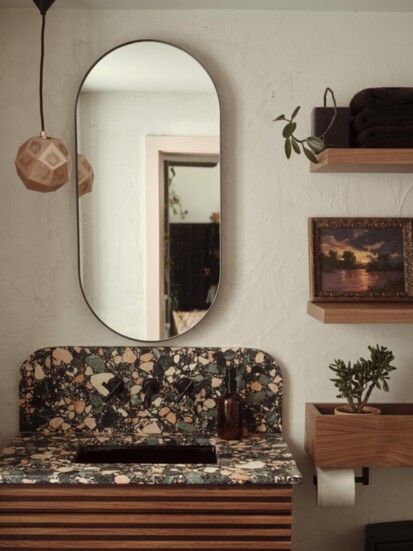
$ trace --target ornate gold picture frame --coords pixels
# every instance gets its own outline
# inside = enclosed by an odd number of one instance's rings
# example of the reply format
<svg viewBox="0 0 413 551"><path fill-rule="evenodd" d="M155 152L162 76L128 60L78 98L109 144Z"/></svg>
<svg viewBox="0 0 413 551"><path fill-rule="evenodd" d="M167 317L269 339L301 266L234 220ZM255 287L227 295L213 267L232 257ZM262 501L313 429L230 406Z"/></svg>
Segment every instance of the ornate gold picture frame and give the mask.
<svg viewBox="0 0 413 551"><path fill-rule="evenodd" d="M409 218L309 218L310 291L312 301L373 302L404 302L413 301L413 219Z"/></svg>

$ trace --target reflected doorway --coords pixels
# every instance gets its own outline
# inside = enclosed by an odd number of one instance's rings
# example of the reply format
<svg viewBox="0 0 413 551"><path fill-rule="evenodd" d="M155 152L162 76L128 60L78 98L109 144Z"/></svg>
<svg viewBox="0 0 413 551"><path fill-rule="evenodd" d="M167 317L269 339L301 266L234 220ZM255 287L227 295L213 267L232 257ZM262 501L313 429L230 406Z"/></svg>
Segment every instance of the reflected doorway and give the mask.
<svg viewBox="0 0 413 551"><path fill-rule="evenodd" d="M220 169L218 156L199 157L193 156L186 158L169 156L164 161L164 168L163 172L165 204L164 217L164 233L165 333L165 338L178 335L190 329L203 318L215 298L220 276Z"/></svg>
<svg viewBox="0 0 413 551"><path fill-rule="evenodd" d="M146 136L146 204L147 220L146 243L146 284L147 332L148 340L158 340L181 334L197 324L205 315L214 300L220 278L220 229L221 209L219 137L213 136Z"/></svg>

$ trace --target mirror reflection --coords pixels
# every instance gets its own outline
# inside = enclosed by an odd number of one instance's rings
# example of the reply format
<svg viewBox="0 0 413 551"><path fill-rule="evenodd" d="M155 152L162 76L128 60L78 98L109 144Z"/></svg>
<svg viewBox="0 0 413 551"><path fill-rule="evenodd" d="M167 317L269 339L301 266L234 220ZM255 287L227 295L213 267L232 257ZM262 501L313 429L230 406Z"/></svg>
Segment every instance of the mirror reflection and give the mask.
<svg viewBox="0 0 413 551"><path fill-rule="evenodd" d="M166 322L171 335L178 335L200 320L213 302L219 281L219 187L220 183L218 159L211 161L176 161L170 160L165 162L168 200L168 206L165 210L165 248L164 253L166 316Z"/></svg>
<svg viewBox="0 0 413 551"><path fill-rule="evenodd" d="M76 111L77 139L77 152L86 156L95 174L93 190L81 197L78 193L79 269L81 286L87 302L97 317L112 330L132 339L154 341L166 339L185 332L201 321L212 305L219 285L220 271L220 113L218 97L213 82L203 67L190 55L176 47L156 41L139 41L119 47L101 58L85 77L79 92Z"/></svg>

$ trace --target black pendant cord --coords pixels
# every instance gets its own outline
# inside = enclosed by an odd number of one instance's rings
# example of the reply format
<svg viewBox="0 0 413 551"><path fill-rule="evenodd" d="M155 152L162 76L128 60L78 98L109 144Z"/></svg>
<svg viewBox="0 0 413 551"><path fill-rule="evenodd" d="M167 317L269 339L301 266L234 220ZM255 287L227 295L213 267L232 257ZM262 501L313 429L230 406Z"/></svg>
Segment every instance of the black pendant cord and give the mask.
<svg viewBox="0 0 413 551"><path fill-rule="evenodd" d="M41 47L40 70L39 92L40 104L40 108L41 126L42 134L45 133L44 111L43 106L43 76L44 54L44 43L45 31L46 15L45 11L42 15L42 19L41 42Z"/></svg>

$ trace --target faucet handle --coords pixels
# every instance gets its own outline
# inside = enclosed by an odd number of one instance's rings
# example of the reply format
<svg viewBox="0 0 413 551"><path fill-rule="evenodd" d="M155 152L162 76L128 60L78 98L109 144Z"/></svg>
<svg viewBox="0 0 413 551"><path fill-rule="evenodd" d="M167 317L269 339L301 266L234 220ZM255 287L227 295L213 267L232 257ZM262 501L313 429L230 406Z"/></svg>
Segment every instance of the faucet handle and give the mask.
<svg viewBox="0 0 413 551"><path fill-rule="evenodd" d="M188 396L192 394L193 394L194 388L195 388L194 381L186 377L182 377L184 378L179 379L175 386L180 393L174 402L178 403L181 401L184 396Z"/></svg>
<svg viewBox="0 0 413 551"><path fill-rule="evenodd" d="M103 401L106 402L113 396L119 400L121 400L121 396L125 391L125 385L122 379L118 377L114 377L106 382L101 383L109 392L106 396L103 397Z"/></svg>

